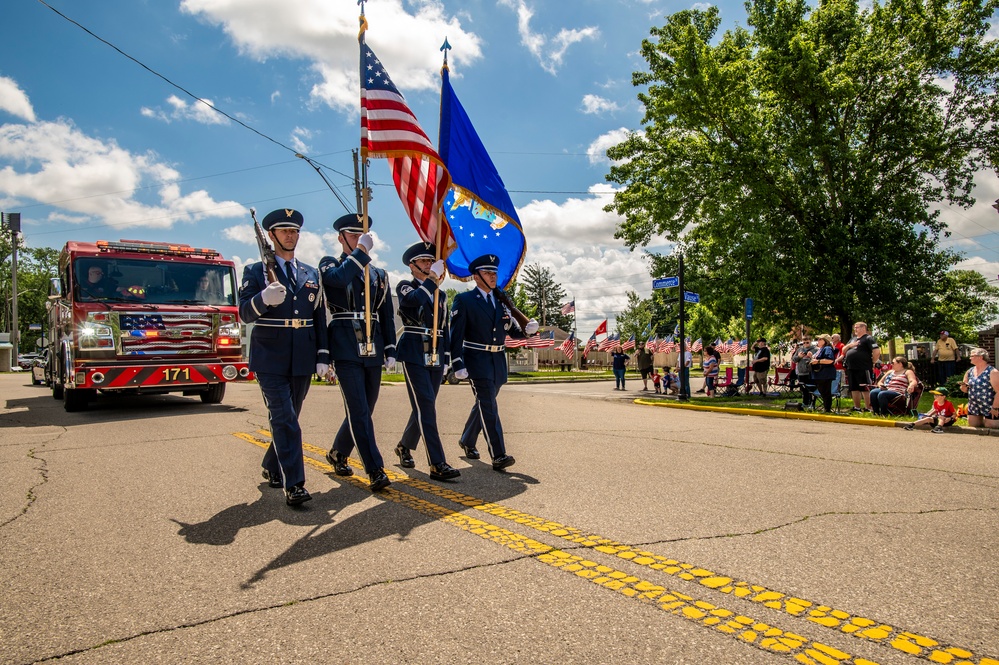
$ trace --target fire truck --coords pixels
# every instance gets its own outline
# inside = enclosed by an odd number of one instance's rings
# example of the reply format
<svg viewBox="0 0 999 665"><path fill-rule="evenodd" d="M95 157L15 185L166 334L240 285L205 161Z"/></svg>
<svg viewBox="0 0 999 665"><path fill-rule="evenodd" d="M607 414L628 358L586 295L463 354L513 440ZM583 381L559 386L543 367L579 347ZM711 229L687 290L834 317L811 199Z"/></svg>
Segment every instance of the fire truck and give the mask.
<svg viewBox="0 0 999 665"><path fill-rule="evenodd" d="M47 306L49 330L46 381L51 385L53 398L62 400L67 411L84 410L97 395L180 393L199 396L204 403L215 404L222 402L227 382L252 379L241 345L235 265L213 250L166 243L125 240L67 243L59 257L59 276L51 280Z"/></svg>

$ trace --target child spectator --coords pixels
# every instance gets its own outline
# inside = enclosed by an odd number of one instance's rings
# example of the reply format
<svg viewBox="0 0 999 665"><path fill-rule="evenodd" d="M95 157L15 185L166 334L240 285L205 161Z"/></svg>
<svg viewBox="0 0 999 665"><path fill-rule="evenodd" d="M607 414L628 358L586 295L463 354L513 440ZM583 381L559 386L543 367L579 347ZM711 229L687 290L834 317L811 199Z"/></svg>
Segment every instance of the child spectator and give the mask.
<svg viewBox="0 0 999 665"><path fill-rule="evenodd" d="M929 392L934 395L934 401L931 410L923 415L916 421L905 426L905 430L912 430L916 427L933 424L932 433L942 433L945 427L951 427L957 420L957 414L954 404L948 400L948 390L943 386Z"/></svg>
<svg viewBox="0 0 999 665"><path fill-rule="evenodd" d="M655 394L662 394L661 386L662 376L654 366L651 371L652 371L651 376L653 382L654 390Z"/></svg>
<svg viewBox="0 0 999 665"><path fill-rule="evenodd" d="M665 366L667 367L663 367L663 377L662 381L663 385L663 394L678 394L679 390L679 378L677 373L673 371L671 367Z"/></svg>

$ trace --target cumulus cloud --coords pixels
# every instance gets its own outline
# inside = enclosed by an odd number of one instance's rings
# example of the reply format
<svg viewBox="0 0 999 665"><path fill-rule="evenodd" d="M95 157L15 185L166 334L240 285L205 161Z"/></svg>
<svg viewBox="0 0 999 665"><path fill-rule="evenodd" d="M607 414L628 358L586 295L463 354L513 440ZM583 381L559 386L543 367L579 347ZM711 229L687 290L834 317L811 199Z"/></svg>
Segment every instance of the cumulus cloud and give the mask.
<svg viewBox="0 0 999 665"><path fill-rule="evenodd" d="M60 205L60 212L50 221L89 222L98 219L113 227L171 228L175 222L243 215L243 207L235 201L215 201L203 189L184 194L177 183L181 176L176 170L158 161L154 153L136 154L122 148L112 141L87 136L66 119L0 126L0 158L7 163L0 171L0 196ZM152 203L136 199L137 191L149 186L155 191Z"/></svg>
<svg viewBox="0 0 999 665"><path fill-rule="evenodd" d="M28 97L21 89L15 81L7 77L0 76L0 110L8 113L28 122L34 122L36 119L35 113Z"/></svg>
<svg viewBox="0 0 999 665"><path fill-rule="evenodd" d="M628 138L632 130L622 127L606 133L600 136L591 143L587 150L588 159L591 164L596 164L603 163L610 164L611 160L607 157L606 153L607 149L619 144Z"/></svg>
<svg viewBox="0 0 999 665"><path fill-rule="evenodd" d="M329 2L325 0L255 0L251 2L231 0L182 0L181 9L223 29L243 54L261 61L274 57L301 58L308 62L316 81L311 91L312 100L352 115L357 113L358 67L357 16L355 3ZM454 71L482 57L480 37L463 28L460 19L446 16L442 3L429 0L404 3L400 0L380 0L366 5L365 11L370 27L366 39L390 72L393 82L404 91L433 91L439 88L440 36L445 34L454 48L449 59Z"/></svg>
<svg viewBox="0 0 999 665"><path fill-rule="evenodd" d="M514 10L518 17L518 29L522 43L538 61L542 68L550 74L555 75L563 64L565 53L571 45L589 39L593 39L599 36L599 29L595 27L587 27L580 29L561 29L553 38L533 31L530 24L534 13L525 0L500 0L500 4Z"/></svg>
<svg viewBox="0 0 999 665"><path fill-rule="evenodd" d="M588 94L583 97L582 104L583 113L588 114L600 114L608 112L620 111L620 107L617 103L597 95Z"/></svg>
<svg viewBox="0 0 999 665"><path fill-rule="evenodd" d="M313 132L305 128L299 127L295 127L292 132L291 137L291 145L297 152L305 154L311 151L310 147L305 141L311 140L313 136Z"/></svg>
<svg viewBox="0 0 999 665"><path fill-rule="evenodd" d="M317 266L322 258L328 255L339 256L342 250L337 234L331 230L321 233L306 231L301 232L295 254L296 258L309 265ZM227 239L256 247L256 237L251 226L246 223L225 228L222 232ZM381 239L376 232L370 231L375 243L370 254L373 264L379 267L383 267L381 262L384 252L391 252L391 245ZM255 253L244 261L243 265L259 260L259 256L255 257Z"/></svg>
<svg viewBox="0 0 999 665"><path fill-rule="evenodd" d="M201 101L188 102L172 94L166 101L169 109L143 107L139 110L143 116L169 123L188 120L208 125L221 124L228 124L230 120ZM204 99L210 105L214 105L211 99Z"/></svg>

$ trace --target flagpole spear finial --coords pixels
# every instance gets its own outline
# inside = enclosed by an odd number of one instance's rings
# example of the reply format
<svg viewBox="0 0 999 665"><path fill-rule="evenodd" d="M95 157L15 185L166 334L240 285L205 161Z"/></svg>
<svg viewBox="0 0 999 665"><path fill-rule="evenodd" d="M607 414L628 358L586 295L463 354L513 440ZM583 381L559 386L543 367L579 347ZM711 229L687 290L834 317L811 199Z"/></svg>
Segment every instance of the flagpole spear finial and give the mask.
<svg viewBox="0 0 999 665"><path fill-rule="evenodd" d="M442 45L439 50L444 53L444 57L443 66L447 69L448 61L448 51L452 49L452 47L449 43L446 37Z"/></svg>

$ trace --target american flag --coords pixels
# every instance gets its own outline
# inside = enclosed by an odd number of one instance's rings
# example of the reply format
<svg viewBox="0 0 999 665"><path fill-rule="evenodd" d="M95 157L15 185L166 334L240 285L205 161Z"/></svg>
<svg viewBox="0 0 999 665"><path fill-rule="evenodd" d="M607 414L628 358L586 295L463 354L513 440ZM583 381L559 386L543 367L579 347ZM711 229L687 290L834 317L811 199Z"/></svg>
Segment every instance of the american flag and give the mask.
<svg viewBox="0 0 999 665"><path fill-rule="evenodd" d="M725 343L725 347L727 351L732 351L735 347L735 343L733 339L729 338Z"/></svg>
<svg viewBox="0 0 999 665"><path fill-rule="evenodd" d="M597 347L596 336L595 332L588 340L582 354L583 359L584 357L585 359L589 352Z"/></svg>
<svg viewBox="0 0 999 665"><path fill-rule="evenodd" d="M549 348L554 346L554 331L547 331L549 332L544 332L526 339L526 346L530 348Z"/></svg>
<svg viewBox="0 0 999 665"><path fill-rule="evenodd" d="M568 315L574 313L575 309L574 304L574 300L568 303L562 307L560 311L562 315Z"/></svg>
<svg viewBox="0 0 999 665"><path fill-rule="evenodd" d="M660 343L659 350L660 352L669 353L677 350L678 346L675 344L673 335L667 335Z"/></svg>
<svg viewBox="0 0 999 665"><path fill-rule="evenodd" d="M738 354L745 353L748 348L748 343L746 339L741 339L735 346L731 351L734 354Z"/></svg>
<svg viewBox="0 0 999 665"><path fill-rule="evenodd" d="M728 351L728 349L725 345L720 338L716 338L713 344L716 350L720 353L724 353Z"/></svg>
<svg viewBox="0 0 999 665"><path fill-rule="evenodd" d="M654 353L658 352L658 348L659 342L656 336L647 339L645 343L645 347L648 353Z"/></svg>
<svg viewBox="0 0 999 665"><path fill-rule="evenodd" d="M361 60L361 155L365 158L387 157L397 191L406 211L422 239L427 242L437 242L437 227L441 206L451 184L451 178L440 157L401 94L391 80L383 65L363 40L363 31L360 38Z"/></svg>
<svg viewBox="0 0 999 665"><path fill-rule="evenodd" d="M528 344L528 339L524 338L514 338L508 336L505 341L505 348L517 348L526 347Z"/></svg>
<svg viewBox="0 0 999 665"><path fill-rule="evenodd" d="M626 351L635 349L636 343L636 338L635 334L632 334L631 337L622 344L622 350Z"/></svg>
<svg viewBox="0 0 999 665"><path fill-rule="evenodd" d="M691 352L698 352L702 350L703 346L701 338L699 338L693 342L690 347Z"/></svg>
<svg viewBox="0 0 999 665"><path fill-rule="evenodd" d="M573 358L576 348L576 344L574 334L570 334L559 347L565 357L569 359Z"/></svg>
<svg viewBox="0 0 999 665"><path fill-rule="evenodd" d="M613 334L609 334L598 346L598 351L607 351L614 347L615 345L619 343L619 337Z"/></svg>

